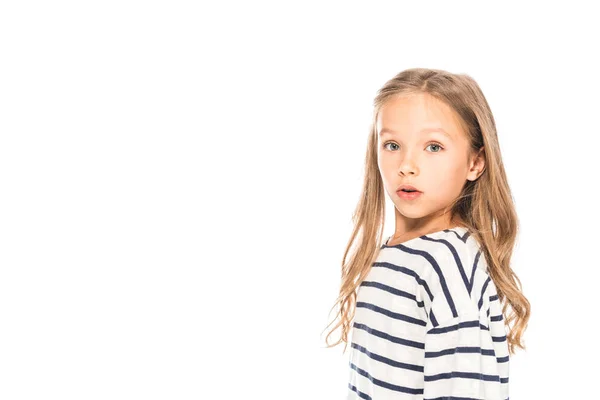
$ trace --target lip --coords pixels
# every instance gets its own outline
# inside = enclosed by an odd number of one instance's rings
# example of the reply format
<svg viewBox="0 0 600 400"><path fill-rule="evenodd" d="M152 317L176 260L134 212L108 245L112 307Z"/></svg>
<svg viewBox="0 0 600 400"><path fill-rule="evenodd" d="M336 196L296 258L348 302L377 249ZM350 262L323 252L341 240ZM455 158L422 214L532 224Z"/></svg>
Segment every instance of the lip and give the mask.
<svg viewBox="0 0 600 400"><path fill-rule="evenodd" d="M423 193L419 191L411 192L404 192L401 190L399 190L396 192L399 197L406 200L413 200L421 196L422 194Z"/></svg>
<svg viewBox="0 0 600 400"><path fill-rule="evenodd" d="M418 191L419 190L415 187L411 185L407 184L401 184L397 189L397 191L401 191L402 189L406 189Z"/></svg>

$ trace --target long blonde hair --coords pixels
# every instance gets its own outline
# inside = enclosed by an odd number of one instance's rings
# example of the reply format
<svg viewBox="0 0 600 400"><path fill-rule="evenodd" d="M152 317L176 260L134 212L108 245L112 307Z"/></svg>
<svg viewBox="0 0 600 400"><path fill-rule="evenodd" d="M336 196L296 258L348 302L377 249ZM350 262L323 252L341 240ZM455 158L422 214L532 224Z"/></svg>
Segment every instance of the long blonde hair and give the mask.
<svg viewBox="0 0 600 400"><path fill-rule="evenodd" d="M342 259L341 274L341 284L338 298L332 308L339 307L336 317L325 329L337 320L337 324L330 330L325 339L328 348L345 341L344 353L348 343L348 337L355 312L357 289L366 276L382 245L385 210L385 193L383 183L377 163L377 137L376 126L377 116L383 104L389 99L396 96L417 93L426 93L446 103L458 114L471 144L470 151L476 152L485 145L485 170L478 179L466 183L459 197L449 206L451 221L457 214L480 244L488 265L488 272L496 286L505 324L508 328L507 340L510 354L514 354L515 346L525 349L521 338L527 326L531 305L521 291L521 282L511 268L511 258L518 229L518 221L501 156L494 118L484 95L475 80L466 74L454 74L443 70L420 68L411 68L401 72L384 84L375 97L373 117L367 146L362 193L352 217L354 227ZM341 325L341 338L336 342L330 345L329 336ZM507 313L510 305L511 313Z"/></svg>

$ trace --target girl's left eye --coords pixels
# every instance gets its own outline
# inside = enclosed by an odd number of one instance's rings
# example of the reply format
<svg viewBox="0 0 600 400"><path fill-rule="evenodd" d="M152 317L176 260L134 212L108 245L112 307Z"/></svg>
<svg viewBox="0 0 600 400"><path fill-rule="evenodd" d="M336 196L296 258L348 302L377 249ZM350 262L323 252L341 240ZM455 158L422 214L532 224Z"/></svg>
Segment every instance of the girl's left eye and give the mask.
<svg viewBox="0 0 600 400"><path fill-rule="evenodd" d="M442 146L436 143L433 143L431 144L427 147L432 146L438 147L441 149L437 151L435 151L433 152L438 152L442 150L443 148Z"/></svg>

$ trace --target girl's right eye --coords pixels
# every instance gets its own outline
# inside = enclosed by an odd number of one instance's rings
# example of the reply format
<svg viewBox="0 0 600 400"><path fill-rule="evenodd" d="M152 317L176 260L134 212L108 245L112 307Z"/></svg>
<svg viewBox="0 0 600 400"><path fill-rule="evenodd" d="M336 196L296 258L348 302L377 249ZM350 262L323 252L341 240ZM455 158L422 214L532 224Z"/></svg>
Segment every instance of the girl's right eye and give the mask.
<svg viewBox="0 0 600 400"><path fill-rule="evenodd" d="M397 146L397 144L393 142L387 142L383 144L383 148L386 149L388 148L386 147L388 144L392 144Z"/></svg>

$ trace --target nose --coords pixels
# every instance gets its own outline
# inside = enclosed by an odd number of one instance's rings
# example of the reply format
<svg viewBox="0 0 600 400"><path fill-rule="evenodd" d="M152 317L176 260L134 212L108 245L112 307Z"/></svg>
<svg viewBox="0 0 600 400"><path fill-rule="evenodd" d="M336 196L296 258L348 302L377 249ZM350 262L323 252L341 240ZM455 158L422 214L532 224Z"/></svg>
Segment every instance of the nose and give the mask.
<svg viewBox="0 0 600 400"><path fill-rule="evenodd" d="M409 174L413 175L417 173L418 172L418 168L416 164L411 157L407 156L402 159L398 169L398 174L401 175L409 175Z"/></svg>

